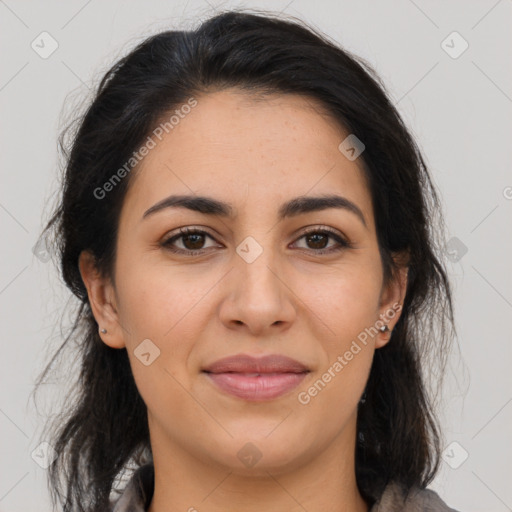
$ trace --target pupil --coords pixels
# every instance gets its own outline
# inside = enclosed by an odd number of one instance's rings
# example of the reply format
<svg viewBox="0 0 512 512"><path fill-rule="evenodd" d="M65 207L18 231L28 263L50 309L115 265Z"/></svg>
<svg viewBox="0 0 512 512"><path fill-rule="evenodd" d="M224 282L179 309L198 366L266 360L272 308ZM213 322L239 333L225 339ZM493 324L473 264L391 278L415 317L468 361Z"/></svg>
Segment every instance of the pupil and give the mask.
<svg viewBox="0 0 512 512"><path fill-rule="evenodd" d="M197 238L194 244L194 240L192 243L193 247L188 247L188 245L186 242L188 239L189 241L191 237L197 237L201 238L204 236L200 234L189 234L184 237L184 244L188 249L193 250L199 249L201 247L196 246L196 245L198 241ZM199 246L201 243L202 242L199 242Z"/></svg>
<svg viewBox="0 0 512 512"><path fill-rule="evenodd" d="M313 238L317 237L323 238L324 243L325 242L327 238L325 234L311 234L313 235L309 235L308 240L315 239ZM321 247L314 247L317 248L324 248L326 243L322 244L320 240L320 245L322 245ZM318 243L318 238L317 238L317 242L313 241L313 244Z"/></svg>

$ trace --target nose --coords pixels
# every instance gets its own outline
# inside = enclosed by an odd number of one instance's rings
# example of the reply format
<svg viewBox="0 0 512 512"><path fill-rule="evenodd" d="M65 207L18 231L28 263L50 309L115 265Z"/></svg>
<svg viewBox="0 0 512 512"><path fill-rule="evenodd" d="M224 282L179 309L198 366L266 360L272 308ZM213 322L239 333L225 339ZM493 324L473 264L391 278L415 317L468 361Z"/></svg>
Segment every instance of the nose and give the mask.
<svg viewBox="0 0 512 512"><path fill-rule="evenodd" d="M235 258L235 267L227 276L226 293L220 309L220 319L225 326L231 329L245 330L252 335L260 337L270 334L275 334L276 329L285 330L292 324L296 315L295 298L290 277L286 275L276 260L273 251L265 249L254 261L250 262L237 254Z"/></svg>

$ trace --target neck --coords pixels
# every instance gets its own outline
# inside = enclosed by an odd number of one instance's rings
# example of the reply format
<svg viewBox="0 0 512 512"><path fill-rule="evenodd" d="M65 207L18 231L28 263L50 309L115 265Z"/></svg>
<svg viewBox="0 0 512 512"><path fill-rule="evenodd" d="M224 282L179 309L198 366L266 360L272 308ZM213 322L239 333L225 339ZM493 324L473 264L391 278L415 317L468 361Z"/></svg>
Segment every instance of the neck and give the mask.
<svg viewBox="0 0 512 512"><path fill-rule="evenodd" d="M354 416L332 443L313 457L305 453L288 469L257 466L261 468L257 473L241 474L239 470L199 460L176 445L168 446L169 439L159 431L157 424L150 425L155 476L155 486L153 496L148 512L164 512L177 511L200 512L204 510L211 512L221 512L227 509L248 512L281 512L285 510L292 512L317 512L324 511L369 512L369 507L360 494L356 484L354 455L356 430Z"/></svg>

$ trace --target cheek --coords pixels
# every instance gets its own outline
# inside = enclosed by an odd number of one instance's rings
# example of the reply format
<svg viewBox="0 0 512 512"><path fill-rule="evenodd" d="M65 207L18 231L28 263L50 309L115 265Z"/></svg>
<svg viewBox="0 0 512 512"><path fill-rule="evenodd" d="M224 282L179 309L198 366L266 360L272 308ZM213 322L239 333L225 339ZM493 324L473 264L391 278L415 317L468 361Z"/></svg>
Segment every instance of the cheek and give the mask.
<svg viewBox="0 0 512 512"><path fill-rule="evenodd" d="M354 267L347 267L325 275L319 276L315 279L308 278L304 281L301 294L307 307L315 313L314 317L320 320L326 327L327 339L340 342L342 347L350 338L357 336L364 329L374 324L378 317L381 280L381 275L369 266Z"/></svg>
<svg viewBox="0 0 512 512"><path fill-rule="evenodd" d="M159 428L164 428L166 436L170 435L173 439L181 439L181 443L185 445L193 441L195 437L190 435L190 425L194 430L205 431L212 427L208 423L208 416L189 392L190 386L187 376L168 365L163 353L161 357L156 360L150 367L142 367L136 358L131 358L132 371L137 388L146 406L148 414L148 420ZM155 438L158 442L161 437L155 433ZM190 445L189 450L193 451L194 447ZM175 366L180 367L179 362Z"/></svg>
<svg viewBox="0 0 512 512"><path fill-rule="evenodd" d="M307 304L324 326L326 334L318 337L323 355L321 367L317 370L314 382L308 384L308 388L302 388L305 393L303 402L311 401L312 408L318 412L312 416L322 418L321 409L330 410L335 403L339 406L331 410L332 419L342 420L347 411L355 408L366 384L373 358L374 349L375 323L378 319L381 276L375 266L368 265L359 267L354 266L332 274L328 279L316 281L314 286L308 288L307 294L308 298Z"/></svg>
<svg viewBox="0 0 512 512"><path fill-rule="evenodd" d="M349 361L345 359L345 363L339 363L343 369L332 364L321 373L301 395L302 402L307 404L298 406L303 408L306 420L311 430L322 430L324 439L331 439L340 433L357 410L359 401L365 388L371 366L373 352L370 347L364 348ZM340 356L345 353L340 351Z"/></svg>
<svg viewBox="0 0 512 512"><path fill-rule="evenodd" d="M133 375L140 393L150 410L154 407L165 411L170 404L178 408L185 388L190 388L190 353L193 348L193 341L201 334L201 319L206 316L201 299L206 292L201 288L185 282L184 278L170 268L144 267L133 262L129 266L133 270L122 275L120 266L119 294L122 298L118 312L123 329Z"/></svg>
<svg viewBox="0 0 512 512"><path fill-rule="evenodd" d="M176 304L176 309L171 313L166 314L161 311L168 311L163 302L154 303L144 302L136 312L133 320L134 330L131 334L133 343L128 348L131 368L136 385L150 413L159 418L161 423L168 425L176 411L180 411L184 421L194 421L194 415L202 411L194 411L194 402L191 398L188 390L192 388L195 373L190 356L202 328L193 319L186 304ZM139 349L146 344L144 351ZM151 310L151 305L158 309Z"/></svg>
<svg viewBox="0 0 512 512"><path fill-rule="evenodd" d="M169 265L155 264L145 264L136 257L119 264L118 276L120 301L119 315L131 339L131 344L146 338L154 339L169 345L172 337L192 323L200 321L200 314L197 306L202 302L207 291L215 282L213 275L211 280L206 276L198 278L197 273L187 272L181 272Z"/></svg>
<svg viewBox="0 0 512 512"><path fill-rule="evenodd" d="M348 328L336 342L324 347L326 351L326 362L318 370L309 382L299 391L297 408L303 424L307 426L307 432L323 432L313 443L315 451L323 450L328 442L340 434L357 412L358 404L366 385L371 367L374 352L372 344L359 342L356 337L350 336Z"/></svg>
<svg viewBox="0 0 512 512"><path fill-rule="evenodd" d="M378 301L376 292L372 293L370 287L366 288L366 294L360 288L340 285L337 291L339 300L335 301L332 296L319 311L329 328L330 335L319 337L322 354L322 363L307 384L301 388L298 402L306 409L305 413L311 422L324 431L327 438L336 435L348 421L349 416L357 410L357 406L367 382L374 355L374 338L376 331L371 330L377 319L376 312Z"/></svg>

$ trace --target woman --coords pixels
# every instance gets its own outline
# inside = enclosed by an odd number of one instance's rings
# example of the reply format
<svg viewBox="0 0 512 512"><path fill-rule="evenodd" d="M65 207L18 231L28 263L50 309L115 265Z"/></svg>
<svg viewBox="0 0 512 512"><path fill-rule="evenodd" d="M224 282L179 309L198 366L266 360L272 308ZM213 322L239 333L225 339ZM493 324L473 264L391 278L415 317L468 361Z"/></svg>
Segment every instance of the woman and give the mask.
<svg viewBox="0 0 512 512"><path fill-rule="evenodd" d="M452 301L446 272L435 251L434 215L440 206L421 154L371 68L306 25L266 15L230 11L213 17L191 32L168 31L150 37L107 72L72 141L64 175L62 200L45 230L54 232L64 280L81 302L76 321L66 341L79 340L81 367L78 392L69 409L69 418L55 429L53 446L59 455L49 470L52 498L64 511L277 510L413 511L450 509L435 492L427 489L439 467L440 434L422 375L428 355L443 363L453 327ZM118 497L114 491L130 465L137 469Z"/></svg>

